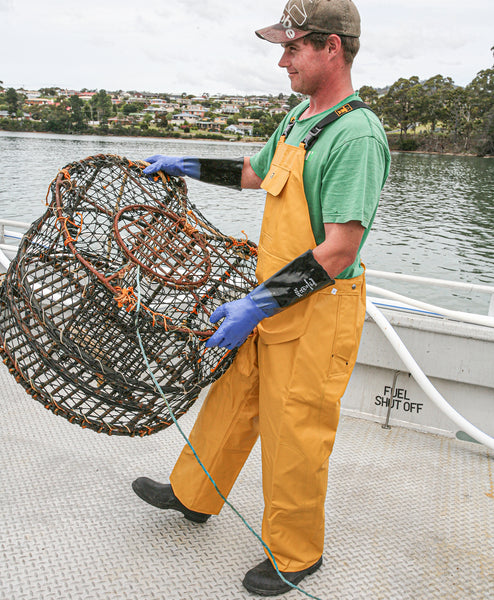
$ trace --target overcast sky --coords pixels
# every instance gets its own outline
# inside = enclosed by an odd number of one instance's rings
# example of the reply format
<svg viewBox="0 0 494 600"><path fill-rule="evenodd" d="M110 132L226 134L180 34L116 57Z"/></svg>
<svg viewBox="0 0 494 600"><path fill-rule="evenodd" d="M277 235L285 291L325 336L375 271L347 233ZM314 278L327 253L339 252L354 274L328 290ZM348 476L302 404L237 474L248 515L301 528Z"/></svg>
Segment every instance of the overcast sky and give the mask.
<svg viewBox="0 0 494 600"><path fill-rule="evenodd" d="M55 86L77 89L135 90L155 92L253 94L291 92L286 72L277 66L281 48L257 38L253 30L278 22L285 0L78 0L0 0L0 79L5 87L32 89ZM451 77L456 84L464 86L470 82L480 70L492 67L494 60L490 49L494 44L494 0L356 0L362 19L361 49L353 67L353 83L356 88L365 85L384 87L403 77L417 76L422 80L438 74Z"/></svg>

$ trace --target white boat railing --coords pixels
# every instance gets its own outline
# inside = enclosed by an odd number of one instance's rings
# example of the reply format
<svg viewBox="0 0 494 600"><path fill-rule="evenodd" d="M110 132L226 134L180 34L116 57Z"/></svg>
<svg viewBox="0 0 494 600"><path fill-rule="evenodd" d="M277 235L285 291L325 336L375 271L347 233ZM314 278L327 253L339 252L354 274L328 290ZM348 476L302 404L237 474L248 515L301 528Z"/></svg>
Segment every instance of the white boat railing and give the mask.
<svg viewBox="0 0 494 600"><path fill-rule="evenodd" d="M490 295L490 301L487 315L480 315L458 311L454 311L406 297L373 285L367 285L367 291L373 293L377 293L383 297L406 303L417 308L436 314L457 320L463 321L476 324L494 327L494 285L476 284L417 276L366 269L366 275L368 276L391 280L430 285L455 290L461 290L467 293L476 292Z"/></svg>
<svg viewBox="0 0 494 600"><path fill-rule="evenodd" d="M490 295L490 301L488 314L484 315L469 313L447 309L413 299L367 283L367 291L373 294L378 294L379 298L367 298L367 312L382 331L419 385L436 406L475 440L494 450L494 439L480 430L455 411L436 389L420 368L384 315L378 308L379 304L383 305L381 298L386 298L392 300L395 304L387 306L399 309L416 309L431 316L438 316L489 327L494 327L494 286L479 284L475 284L388 272L369 269L365 272L368 277L429 285L468 292L485 293ZM20 240L31 224L5 219L0 219L0 265L7 269L10 261L3 251L15 249L15 241ZM22 232L5 229L10 227L22 230ZM9 239L14 240L14 244L6 244Z"/></svg>
<svg viewBox="0 0 494 600"><path fill-rule="evenodd" d="M24 231L28 229L31 225L31 223L12 220L4 219L0 219L0 243L5 243L6 237L13 237L19 239L22 237ZM7 227L11 227L23 230L22 232L14 231L10 231L5 228Z"/></svg>
<svg viewBox="0 0 494 600"><path fill-rule="evenodd" d="M30 223L4 219L0 219L0 268L6 271L10 264L10 255L15 251L18 243L22 238L24 233L31 225ZM10 239L14 243L7 243ZM11 227L15 229L6 229ZM20 229L22 231L17 231L16 229Z"/></svg>
<svg viewBox="0 0 494 600"><path fill-rule="evenodd" d="M365 274L369 277L375 277L392 281L398 281L446 288L452 290L459 290L469 293L484 293L490 295L490 300L487 315L482 315L447 309L417 300L408 297L374 285L368 284L367 291L377 295L400 303L396 308L412 307L436 316L440 316L456 320L490 327L494 327L494 285L477 284L448 280L367 269ZM0 219L0 261L3 267L7 268L10 261L4 251L11 252L15 248L16 242L22 238L23 234L31 225L30 223L6 219ZM15 243L7 243L10 239ZM11 230L10 227L21 231Z"/></svg>

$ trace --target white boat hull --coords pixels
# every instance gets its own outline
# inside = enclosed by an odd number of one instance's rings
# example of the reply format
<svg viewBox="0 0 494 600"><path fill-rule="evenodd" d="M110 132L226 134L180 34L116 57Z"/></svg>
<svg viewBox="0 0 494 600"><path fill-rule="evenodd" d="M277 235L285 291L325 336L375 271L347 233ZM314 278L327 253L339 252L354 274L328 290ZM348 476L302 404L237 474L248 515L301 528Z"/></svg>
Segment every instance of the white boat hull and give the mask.
<svg viewBox="0 0 494 600"><path fill-rule="evenodd" d="M494 329L435 317L398 311L384 310L386 316L414 358L436 388L453 408L474 425L489 435L494 437ZM429 398L410 375L408 370L377 325L367 316L364 328L357 363L342 402L342 413L386 423L389 417L389 425L400 425L450 436L457 435L462 438L467 439L456 426ZM394 384L394 393L391 399Z"/></svg>

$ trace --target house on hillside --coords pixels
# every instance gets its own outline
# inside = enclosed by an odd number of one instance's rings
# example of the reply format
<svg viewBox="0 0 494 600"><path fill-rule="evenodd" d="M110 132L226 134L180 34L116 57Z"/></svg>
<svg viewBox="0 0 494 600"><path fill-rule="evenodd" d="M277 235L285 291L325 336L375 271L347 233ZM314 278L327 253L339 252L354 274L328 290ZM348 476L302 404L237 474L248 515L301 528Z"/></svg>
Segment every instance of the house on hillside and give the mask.
<svg viewBox="0 0 494 600"><path fill-rule="evenodd" d="M97 93L95 92L81 92L77 94L81 100L88 101Z"/></svg>
<svg viewBox="0 0 494 600"><path fill-rule="evenodd" d="M228 104L224 103L226 104L222 104L220 109L221 113L225 114L229 114L231 115L240 113L240 109L238 105L232 104Z"/></svg>
<svg viewBox="0 0 494 600"><path fill-rule="evenodd" d="M182 125L194 125L198 122L199 118L189 112L185 112L172 116L169 121L171 125L179 126Z"/></svg>
<svg viewBox="0 0 494 600"><path fill-rule="evenodd" d="M205 131L219 133L220 131L220 126L215 123L215 122L208 120L199 120L196 124L197 128Z"/></svg>

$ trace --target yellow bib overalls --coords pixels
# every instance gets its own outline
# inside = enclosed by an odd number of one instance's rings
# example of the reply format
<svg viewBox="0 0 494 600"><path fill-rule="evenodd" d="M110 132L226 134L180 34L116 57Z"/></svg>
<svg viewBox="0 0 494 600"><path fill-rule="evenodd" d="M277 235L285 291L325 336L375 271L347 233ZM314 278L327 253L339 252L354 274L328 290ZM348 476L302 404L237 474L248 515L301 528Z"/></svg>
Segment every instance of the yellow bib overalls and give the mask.
<svg viewBox="0 0 494 600"><path fill-rule="evenodd" d="M233 363L225 374L212 385L189 438L201 460L224 495L228 495L259 434L261 438L263 495L265 506L261 536L272 552L281 571L290 572L308 568L322 556L324 541L324 507L327 485L328 461L334 442L339 416L340 402L355 363L365 315L365 281L363 275L352 279L341 279L272 317L263 320L239 350ZM268 174L262 183L267 195L260 239L257 276L260 283L287 263L315 245L303 184L304 143L297 147L286 144L284 135L280 140ZM222 508L222 501L186 444L169 478L175 494L190 510L217 515Z"/></svg>

